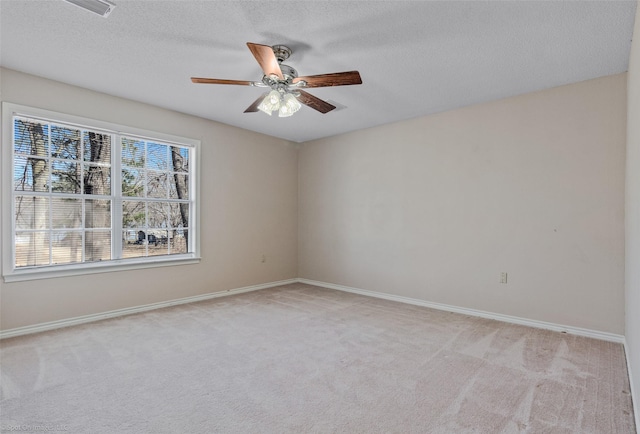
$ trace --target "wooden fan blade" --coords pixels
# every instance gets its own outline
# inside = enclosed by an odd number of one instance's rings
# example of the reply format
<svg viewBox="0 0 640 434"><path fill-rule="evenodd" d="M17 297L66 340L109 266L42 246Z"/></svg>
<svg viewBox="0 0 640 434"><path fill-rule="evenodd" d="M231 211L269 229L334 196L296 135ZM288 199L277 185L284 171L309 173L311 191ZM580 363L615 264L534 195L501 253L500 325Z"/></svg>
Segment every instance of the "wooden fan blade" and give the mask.
<svg viewBox="0 0 640 434"><path fill-rule="evenodd" d="M303 80L307 83L306 87L310 88L317 87L325 87L334 86L351 85L362 84L362 80L358 71L349 71L345 72L333 73L298 77L293 80L293 84Z"/></svg>
<svg viewBox="0 0 640 434"><path fill-rule="evenodd" d="M221 79L207 78L192 77L191 80L193 83L212 84L238 85L243 85L250 86L254 83L252 81L234 80Z"/></svg>
<svg viewBox="0 0 640 434"><path fill-rule="evenodd" d="M327 102L308 93L299 89L300 94L297 98L300 102L324 114L336 108L336 107Z"/></svg>
<svg viewBox="0 0 640 434"><path fill-rule="evenodd" d="M258 107L264 98L267 96L268 92L266 92L263 94L250 105L244 112L245 113L255 112L259 111Z"/></svg>
<svg viewBox="0 0 640 434"><path fill-rule="evenodd" d="M247 45L261 67L266 76L276 75L279 78L283 80L284 78L277 59L273 51L272 47L266 45L256 44L248 42Z"/></svg>

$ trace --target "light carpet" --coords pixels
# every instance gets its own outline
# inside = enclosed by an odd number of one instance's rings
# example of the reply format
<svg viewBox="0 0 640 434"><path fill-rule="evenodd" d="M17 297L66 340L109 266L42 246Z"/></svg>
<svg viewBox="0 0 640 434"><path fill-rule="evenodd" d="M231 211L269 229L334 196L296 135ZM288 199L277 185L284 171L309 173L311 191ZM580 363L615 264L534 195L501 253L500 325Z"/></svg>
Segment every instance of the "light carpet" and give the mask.
<svg viewBox="0 0 640 434"><path fill-rule="evenodd" d="M441 311L300 284L293 284L235 296L225 297L1 341L1 423L4 431L28 428L35 432L108 433L584 433L635 433L623 345Z"/></svg>

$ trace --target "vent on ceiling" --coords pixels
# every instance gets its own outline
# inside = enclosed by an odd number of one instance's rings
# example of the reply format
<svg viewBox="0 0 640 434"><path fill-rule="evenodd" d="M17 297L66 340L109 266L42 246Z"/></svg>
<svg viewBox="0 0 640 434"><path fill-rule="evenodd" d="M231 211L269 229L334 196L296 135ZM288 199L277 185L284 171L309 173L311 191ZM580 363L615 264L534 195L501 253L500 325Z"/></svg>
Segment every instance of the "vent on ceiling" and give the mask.
<svg viewBox="0 0 640 434"><path fill-rule="evenodd" d="M115 6L116 5L105 0L65 0L68 2L75 5L104 17L107 18Z"/></svg>

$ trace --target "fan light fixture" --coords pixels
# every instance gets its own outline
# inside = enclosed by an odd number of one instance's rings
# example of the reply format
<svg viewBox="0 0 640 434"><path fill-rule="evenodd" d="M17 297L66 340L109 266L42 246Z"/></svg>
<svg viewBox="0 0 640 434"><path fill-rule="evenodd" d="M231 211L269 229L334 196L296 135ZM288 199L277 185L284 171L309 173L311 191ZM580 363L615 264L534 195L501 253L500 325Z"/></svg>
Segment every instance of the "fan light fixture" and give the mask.
<svg viewBox="0 0 640 434"><path fill-rule="evenodd" d="M266 93L258 97L243 113L252 113L260 111L270 116L277 110L279 117L290 117L299 110L303 104L323 114L330 112L337 107L303 90L309 88L363 84L358 71L352 71L306 76L301 77L293 67L281 63L288 59L293 50L283 45L269 46L247 42L247 46L260 65L264 74L261 81L235 80L197 77L191 77L192 83L235 85L252 86L271 89Z"/></svg>
<svg viewBox="0 0 640 434"><path fill-rule="evenodd" d="M291 116L301 108L301 104L293 94L288 92L281 92L277 90L271 90L258 106L257 109L270 116L271 116L273 111L278 111L278 117L287 117Z"/></svg>
<svg viewBox="0 0 640 434"><path fill-rule="evenodd" d="M115 4L105 0L65 0L67 2L107 18L115 6Z"/></svg>

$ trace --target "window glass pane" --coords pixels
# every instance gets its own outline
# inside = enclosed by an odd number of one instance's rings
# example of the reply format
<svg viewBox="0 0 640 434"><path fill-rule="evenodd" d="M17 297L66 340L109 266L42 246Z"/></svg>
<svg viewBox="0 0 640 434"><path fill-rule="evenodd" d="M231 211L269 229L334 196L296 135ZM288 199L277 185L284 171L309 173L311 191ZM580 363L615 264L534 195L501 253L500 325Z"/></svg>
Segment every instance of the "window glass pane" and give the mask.
<svg viewBox="0 0 640 434"><path fill-rule="evenodd" d="M147 251L149 256L166 255L169 253L168 246L168 242L167 231L157 230L150 230L147 235L147 239L148 247Z"/></svg>
<svg viewBox="0 0 640 434"><path fill-rule="evenodd" d="M65 159L78 160L80 156L80 131L76 129L56 125L52 125L51 130L51 153L52 157Z"/></svg>
<svg viewBox="0 0 640 434"><path fill-rule="evenodd" d="M51 182L52 186L52 191L64 193L81 193L81 182L80 165L72 160L54 160L52 164L52 178Z"/></svg>
<svg viewBox="0 0 640 434"><path fill-rule="evenodd" d="M83 133L84 153L84 161L89 162L107 164L111 164L111 138L110 134L104 134L90 131L86 131Z"/></svg>
<svg viewBox="0 0 640 434"><path fill-rule="evenodd" d="M15 196L15 221L16 229L31 229L40 230L49 228L49 198L45 197L31 196Z"/></svg>
<svg viewBox="0 0 640 434"><path fill-rule="evenodd" d="M159 170L164 171L168 169L168 163L167 165L168 157L168 148L166 145L162 145L155 143L148 143L147 148L147 168L154 170Z"/></svg>
<svg viewBox="0 0 640 434"><path fill-rule="evenodd" d="M26 191L49 192L49 167L48 160L37 158L14 157L14 191Z"/></svg>
<svg viewBox="0 0 640 434"><path fill-rule="evenodd" d="M173 228L183 228L189 226L189 203L183 203L179 204L177 203L170 203L170 216L169 214L170 221L170 226Z"/></svg>
<svg viewBox="0 0 640 434"><path fill-rule="evenodd" d="M167 198L167 173L154 171L147 171L147 197L156 198Z"/></svg>
<svg viewBox="0 0 640 434"><path fill-rule="evenodd" d="M14 178L13 176L14 190L17 191L33 191L33 174L32 167L27 158L23 157L15 157L14 160Z"/></svg>
<svg viewBox="0 0 640 434"><path fill-rule="evenodd" d="M177 173L175 173L170 176L170 198L175 199L189 199L189 184L188 175Z"/></svg>
<svg viewBox="0 0 640 434"><path fill-rule="evenodd" d="M34 182L38 181L38 187L35 191L48 192L49 179L48 178L48 167L47 160L33 158L17 157L14 160L14 191L34 191ZM34 181L34 174L33 169L34 167L39 170L40 178Z"/></svg>
<svg viewBox="0 0 640 434"><path fill-rule="evenodd" d="M172 146L171 149L172 170L175 172L188 172L189 164L189 149L176 146Z"/></svg>
<svg viewBox="0 0 640 434"><path fill-rule="evenodd" d="M168 219L167 204L163 202L148 202L148 227L153 228L167 228L169 224Z"/></svg>
<svg viewBox="0 0 640 434"><path fill-rule="evenodd" d="M35 158L31 158L28 163L30 164L32 177L31 184L33 187L33 191L42 192L49 192L50 186L50 182L49 164L48 160L39 159Z"/></svg>
<svg viewBox="0 0 640 434"><path fill-rule="evenodd" d="M145 163L145 145L143 141L124 138L121 140L122 146L122 150L121 154L122 158L122 165L132 167L144 167Z"/></svg>
<svg viewBox="0 0 640 434"><path fill-rule="evenodd" d="M188 231L186 230L177 229L172 231L173 233L171 238L170 247L170 254L188 253L187 245L188 247Z"/></svg>
<svg viewBox="0 0 640 434"><path fill-rule="evenodd" d="M124 196L135 197L140 197L144 196L144 171L135 169L126 169L126 168L122 170L122 193Z"/></svg>
<svg viewBox="0 0 640 434"><path fill-rule="evenodd" d="M15 245L16 267L47 265L49 264L49 232L21 232L17 231L15 237Z"/></svg>
<svg viewBox="0 0 640 434"><path fill-rule="evenodd" d="M52 225L54 229L67 228L82 228L82 203L80 199L56 198L51 198L51 205Z"/></svg>
<svg viewBox="0 0 640 434"><path fill-rule="evenodd" d="M145 202L138 201L134 201L124 200L122 206L122 213L123 219L122 223L124 228L137 228L146 226L146 209Z"/></svg>
<svg viewBox="0 0 640 434"><path fill-rule="evenodd" d="M111 228L111 200L85 200L85 228Z"/></svg>
<svg viewBox="0 0 640 434"><path fill-rule="evenodd" d="M48 157L49 143L48 131L49 131L48 125L45 123L27 120L19 118L14 118L14 150L16 154L35 155L43 157Z"/></svg>
<svg viewBox="0 0 640 434"><path fill-rule="evenodd" d="M124 259L128 258L143 257L147 256L146 232L141 230L128 230L123 232L123 247L122 256Z"/></svg>
<svg viewBox="0 0 640 434"><path fill-rule="evenodd" d="M111 231L89 231L85 233L85 261L96 261L111 260Z"/></svg>
<svg viewBox="0 0 640 434"><path fill-rule="evenodd" d="M137 230L133 229L131 229L123 231L123 239L122 237L123 244L131 244L136 243L138 239Z"/></svg>
<svg viewBox="0 0 640 434"><path fill-rule="evenodd" d="M82 262L82 232L78 231L52 231L52 264L65 264Z"/></svg>
<svg viewBox="0 0 640 434"><path fill-rule="evenodd" d="M111 187L110 168L108 167L91 164L85 164L83 167L84 194L105 195L110 195Z"/></svg>

